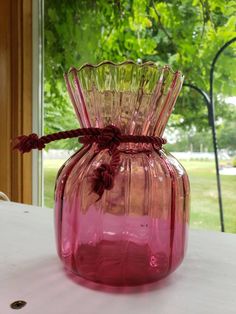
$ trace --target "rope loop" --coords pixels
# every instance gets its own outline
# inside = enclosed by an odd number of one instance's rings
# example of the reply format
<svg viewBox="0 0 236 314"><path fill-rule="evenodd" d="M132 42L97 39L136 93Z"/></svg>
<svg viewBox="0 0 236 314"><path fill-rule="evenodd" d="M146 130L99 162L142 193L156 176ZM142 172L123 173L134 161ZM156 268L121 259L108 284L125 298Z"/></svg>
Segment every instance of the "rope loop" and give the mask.
<svg viewBox="0 0 236 314"><path fill-rule="evenodd" d="M114 180L120 161L120 152L118 149L119 143L143 143L152 144L155 150L161 150L163 145L168 141L160 137L137 135L128 135L122 134L119 128L113 125L109 125L103 128L84 128L55 133L40 137L34 133L27 136L23 135L19 136L15 139L13 148L18 150L22 153L29 152L33 149L37 149L41 150L50 142L62 139L77 137L79 137L80 142L85 145L96 143L98 144L98 150L100 151L108 148L111 156L110 163L103 163L93 171L92 190L99 195L99 199L101 198L105 190L111 190L114 185Z"/></svg>

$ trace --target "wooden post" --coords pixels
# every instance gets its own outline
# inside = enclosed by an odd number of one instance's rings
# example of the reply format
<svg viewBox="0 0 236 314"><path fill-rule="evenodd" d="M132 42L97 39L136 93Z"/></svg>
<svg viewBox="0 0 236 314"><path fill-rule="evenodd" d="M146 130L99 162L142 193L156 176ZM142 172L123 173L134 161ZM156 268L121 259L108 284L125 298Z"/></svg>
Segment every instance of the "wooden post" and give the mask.
<svg viewBox="0 0 236 314"><path fill-rule="evenodd" d="M21 134L27 134L32 132L32 4L31 0L7 0L9 1L0 0L0 76L1 80L0 85L0 134L1 138L0 145L0 191L5 192L12 201L21 202L30 204L32 201L32 154L22 155L11 149L11 140Z"/></svg>

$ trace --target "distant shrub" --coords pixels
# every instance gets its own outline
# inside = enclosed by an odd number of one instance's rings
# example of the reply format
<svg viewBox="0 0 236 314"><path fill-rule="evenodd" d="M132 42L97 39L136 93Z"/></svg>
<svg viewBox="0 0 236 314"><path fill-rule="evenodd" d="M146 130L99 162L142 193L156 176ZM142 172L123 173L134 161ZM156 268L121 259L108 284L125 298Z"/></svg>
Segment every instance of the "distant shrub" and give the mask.
<svg viewBox="0 0 236 314"><path fill-rule="evenodd" d="M236 167L236 157L234 157L232 161L233 168L234 167Z"/></svg>

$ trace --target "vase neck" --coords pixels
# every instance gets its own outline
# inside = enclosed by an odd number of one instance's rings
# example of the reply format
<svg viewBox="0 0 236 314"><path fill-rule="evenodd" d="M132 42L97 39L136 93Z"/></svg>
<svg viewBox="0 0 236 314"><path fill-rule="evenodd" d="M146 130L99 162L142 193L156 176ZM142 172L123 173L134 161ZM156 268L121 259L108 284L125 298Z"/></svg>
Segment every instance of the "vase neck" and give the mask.
<svg viewBox="0 0 236 314"><path fill-rule="evenodd" d="M180 72L174 72L167 66L160 69L156 68L146 69L133 64L128 66L127 63L123 69L109 65L105 69L89 68L83 71L72 69L65 77L68 91L76 112L81 127L97 127L102 128L110 124L118 126L123 134L162 136L170 115L172 111L182 85L183 78Z"/></svg>

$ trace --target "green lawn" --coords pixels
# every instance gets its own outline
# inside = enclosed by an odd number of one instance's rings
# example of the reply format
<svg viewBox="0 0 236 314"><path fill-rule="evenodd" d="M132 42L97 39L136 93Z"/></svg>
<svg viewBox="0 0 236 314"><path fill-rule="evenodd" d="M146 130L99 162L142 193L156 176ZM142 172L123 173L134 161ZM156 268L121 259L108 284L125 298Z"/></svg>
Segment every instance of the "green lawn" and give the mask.
<svg viewBox="0 0 236 314"><path fill-rule="evenodd" d="M191 225L196 228L201 228L215 230L220 230L218 202L218 197L216 187L216 180L213 162L205 161L181 161L189 174L191 186ZM223 199L225 222L225 227L227 232L236 233L236 176L227 176L221 176L222 183ZM63 164L64 160L44 160L44 204L48 207L53 207L53 200L54 186L56 174L60 166Z"/></svg>

